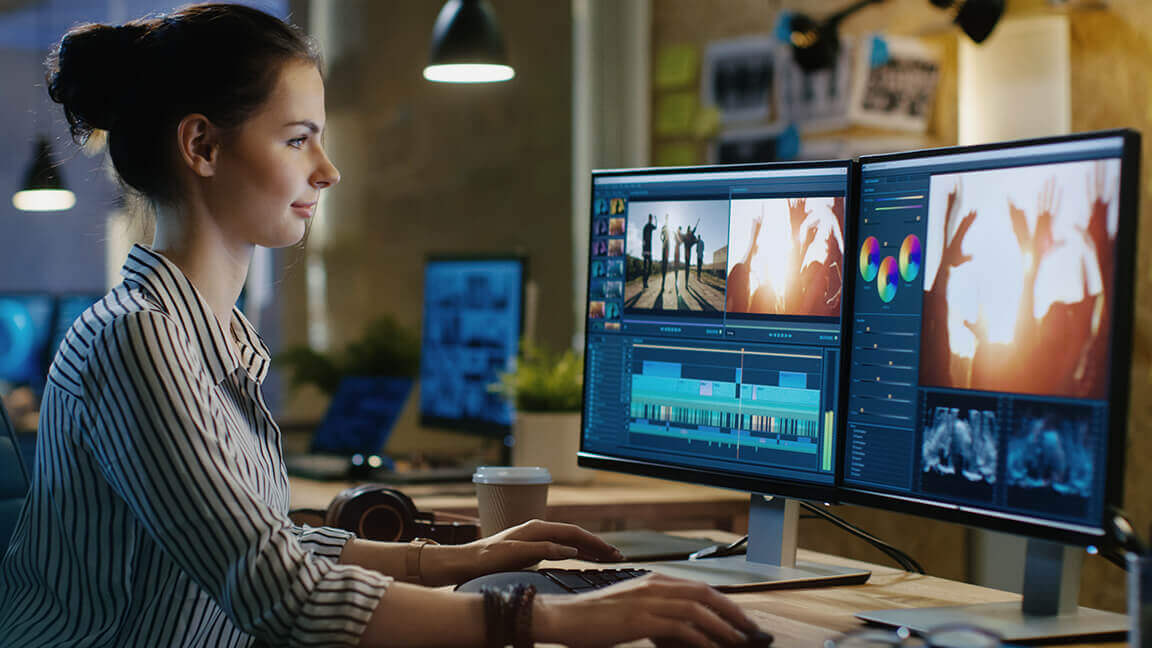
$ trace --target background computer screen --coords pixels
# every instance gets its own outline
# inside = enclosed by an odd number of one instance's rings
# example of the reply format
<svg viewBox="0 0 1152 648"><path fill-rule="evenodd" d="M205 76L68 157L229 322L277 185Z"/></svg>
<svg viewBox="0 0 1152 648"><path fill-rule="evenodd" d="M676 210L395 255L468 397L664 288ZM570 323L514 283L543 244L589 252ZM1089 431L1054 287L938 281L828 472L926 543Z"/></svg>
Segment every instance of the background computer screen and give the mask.
<svg viewBox="0 0 1152 648"><path fill-rule="evenodd" d="M834 483L836 456L835 434L839 387L845 199L849 192L849 161L824 163L601 172L593 173L586 359L581 464L783 495L813 497Z"/></svg>
<svg viewBox="0 0 1152 648"><path fill-rule="evenodd" d="M424 311L421 346L420 399L421 424L430 426L451 428L472 432L497 434L509 432L513 419L512 402L492 387L500 382L502 373L514 370L522 328L525 263L521 257L463 258L432 257L425 265Z"/></svg>
<svg viewBox="0 0 1152 648"><path fill-rule="evenodd" d="M1005 530L1086 543L1099 539L1106 505L1119 502L1128 381L1135 202L1131 194L1138 143L1130 134L1114 132L1103 135L862 159L856 246L843 482L849 499Z"/></svg>
<svg viewBox="0 0 1152 648"><path fill-rule="evenodd" d="M39 392L43 387L47 370L51 359L47 348L52 334L54 301L50 294L0 294L0 381L10 386L26 385Z"/></svg>

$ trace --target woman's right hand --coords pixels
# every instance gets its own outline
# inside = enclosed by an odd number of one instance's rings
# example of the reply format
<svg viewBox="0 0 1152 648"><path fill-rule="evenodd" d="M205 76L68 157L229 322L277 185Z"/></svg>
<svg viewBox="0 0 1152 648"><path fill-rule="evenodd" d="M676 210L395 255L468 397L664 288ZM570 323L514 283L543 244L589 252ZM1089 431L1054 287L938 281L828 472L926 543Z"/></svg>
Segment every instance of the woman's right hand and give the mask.
<svg viewBox="0 0 1152 648"><path fill-rule="evenodd" d="M746 644L748 636L758 628L728 597L711 587L699 582L677 579L657 574L650 574L602 589L579 595L537 597L533 612L533 640L542 643L559 643L569 646L607 646L647 638L662 643L707 647Z"/></svg>

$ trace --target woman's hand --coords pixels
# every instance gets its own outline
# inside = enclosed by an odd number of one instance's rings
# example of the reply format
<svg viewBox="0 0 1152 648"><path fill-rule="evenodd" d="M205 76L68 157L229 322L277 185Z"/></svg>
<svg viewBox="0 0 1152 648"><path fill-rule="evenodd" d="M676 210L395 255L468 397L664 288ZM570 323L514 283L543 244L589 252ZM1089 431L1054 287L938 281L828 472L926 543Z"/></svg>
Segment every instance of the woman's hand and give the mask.
<svg viewBox="0 0 1152 648"><path fill-rule="evenodd" d="M656 573L584 594L563 596L537 596L533 612L533 639L541 643L559 643L569 646L607 646L650 637L659 645L668 644L697 646L744 645L757 627L730 599L713 588L702 583L676 579Z"/></svg>
<svg viewBox="0 0 1152 648"><path fill-rule="evenodd" d="M577 525L537 520L532 520L488 537L464 545L454 546L425 546L421 558L421 570L424 584L432 586L460 583L487 573L524 569L544 560L578 559L592 561L617 561L623 558L617 549Z"/></svg>

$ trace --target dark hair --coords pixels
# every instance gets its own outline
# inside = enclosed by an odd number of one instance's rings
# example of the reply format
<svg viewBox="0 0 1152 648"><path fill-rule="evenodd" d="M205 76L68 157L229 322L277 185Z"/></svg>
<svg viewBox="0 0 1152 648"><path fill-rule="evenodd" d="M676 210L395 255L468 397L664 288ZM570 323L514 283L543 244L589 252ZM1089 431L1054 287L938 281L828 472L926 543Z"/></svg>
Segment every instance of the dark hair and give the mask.
<svg viewBox="0 0 1152 648"><path fill-rule="evenodd" d="M139 19L120 26L89 24L70 29L47 59L47 88L52 100L62 105L74 140L84 146L95 129L108 131L108 152L122 181L154 201L170 204L178 198L170 161L175 142L173 129L187 114L200 113L224 130L241 125L270 96L284 62L299 60L319 65L319 54L311 39L297 28L259 10L236 4L203 4L186 7L167 15Z"/></svg>

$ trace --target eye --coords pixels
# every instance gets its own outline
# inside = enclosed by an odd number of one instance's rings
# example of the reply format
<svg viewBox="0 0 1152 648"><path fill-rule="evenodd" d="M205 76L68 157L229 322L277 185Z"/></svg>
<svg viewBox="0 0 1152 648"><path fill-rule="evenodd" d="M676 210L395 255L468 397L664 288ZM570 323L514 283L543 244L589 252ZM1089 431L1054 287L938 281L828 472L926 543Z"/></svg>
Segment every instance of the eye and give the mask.
<svg viewBox="0 0 1152 648"><path fill-rule="evenodd" d="M307 136L302 136L288 140L288 145L292 147L297 149L302 148L304 144L308 138Z"/></svg>

